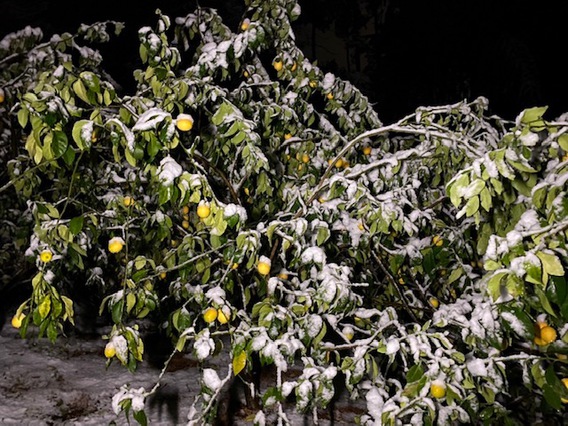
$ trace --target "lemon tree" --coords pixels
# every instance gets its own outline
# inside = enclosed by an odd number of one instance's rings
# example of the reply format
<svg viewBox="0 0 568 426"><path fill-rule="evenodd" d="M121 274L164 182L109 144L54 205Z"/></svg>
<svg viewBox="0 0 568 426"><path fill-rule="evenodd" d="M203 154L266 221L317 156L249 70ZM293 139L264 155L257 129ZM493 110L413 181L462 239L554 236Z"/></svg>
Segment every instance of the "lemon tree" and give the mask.
<svg viewBox="0 0 568 426"><path fill-rule="evenodd" d="M487 115L488 99L480 98L443 106L423 107L391 124L383 124L366 97L350 83L318 67L296 46L293 25L302 10L294 0L245 0L243 18L234 29L226 25L217 10L202 7L175 20L156 10L156 24L139 29L140 68L133 72L137 87L133 93L121 93L104 70L94 42L112 42L111 32L121 30L121 23L107 22L81 26L76 34L61 34L43 42L40 29L24 29L0 42L0 85L3 95L0 158L6 170L0 188L2 223L2 259L22 267L33 291L17 309L13 322L24 337L31 326L56 343L64 322L74 320L74 303L68 292L71 285L99 285L102 311L111 318L104 357L133 371L144 359L145 347L141 324L151 315L169 335L177 351L190 354L202 363L202 385L188 416L189 424L212 423L223 385L252 367L251 356L274 369L273 379L259 397L262 404L254 423L290 423L283 405L292 397L298 410L316 415L334 399L338 374L351 397L365 401L368 409L357 419L362 424L531 423L542 417L560 422L566 399L568 291L566 284L568 213L568 115L546 118L546 107L529 108L511 120ZM112 400L113 409L145 423L144 402L154 389L123 387ZM205 365L224 350L231 360L223 377ZM293 379L283 374L293 366L302 372Z"/></svg>

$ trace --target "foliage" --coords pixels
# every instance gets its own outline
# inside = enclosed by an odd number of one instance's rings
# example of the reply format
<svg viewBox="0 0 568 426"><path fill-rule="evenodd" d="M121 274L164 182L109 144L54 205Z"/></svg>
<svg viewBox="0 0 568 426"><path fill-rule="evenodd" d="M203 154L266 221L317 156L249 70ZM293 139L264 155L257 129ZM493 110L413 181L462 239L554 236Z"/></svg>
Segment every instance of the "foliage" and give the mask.
<svg viewBox="0 0 568 426"><path fill-rule="evenodd" d="M144 358L144 341L139 324L154 314L168 331L177 351L192 353L202 364L202 388L190 413L189 424L212 421L222 385L251 367L253 355L275 370L273 385L262 392L263 407L254 420L261 425L274 412L281 424L288 421L280 405L293 396L298 410L315 415L333 399L338 374L352 397L368 401L360 424L529 423L545 414L550 419L562 419L561 398L568 398L561 380L566 374L568 294L565 276L568 205L566 201L568 117L548 121L545 106L522 111L514 122L486 116L486 98L444 106L420 108L395 123L384 126L361 91L310 62L295 45L292 23L300 14L300 6L291 0L247 0L246 25L229 29L215 10L202 8L173 22L158 10L156 26L139 29L141 68L133 73L138 85L134 94L120 94L101 66L102 58L89 44L109 41L109 29L121 30L120 23L97 23L41 43L41 30L26 28L0 42L0 82L5 98L2 104L1 159L10 176L2 175L2 214L12 211L19 221L2 228L2 259L26 260L36 268L30 298L17 309L23 337L32 325L55 343L65 321L73 321L74 304L66 290L72 284L103 289L101 313L108 312L112 322L105 354L133 371ZM153 390L123 388L113 399L113 408L145 423L144 400ZM233 359L223 380L206 362L223 351ZM538 323L545 322L557 331L557 340L543 342ZM298 365L301 372L296 378L283 374Z"/></svg>

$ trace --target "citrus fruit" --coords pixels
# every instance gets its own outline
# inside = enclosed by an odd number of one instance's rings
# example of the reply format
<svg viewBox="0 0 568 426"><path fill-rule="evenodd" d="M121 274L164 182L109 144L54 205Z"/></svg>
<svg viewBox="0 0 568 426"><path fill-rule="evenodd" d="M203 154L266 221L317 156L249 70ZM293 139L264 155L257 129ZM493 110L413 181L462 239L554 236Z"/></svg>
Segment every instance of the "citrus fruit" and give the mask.
<svg viewBox="0 0 568 426"><path fill-rule="evenodd" d="M14 315L11 321L11 324L14 328L19 329L21 326L22 322L26 316L26 315L22 313L18 315Z"/></svg>
<svg viewBox="0 0 568 426"><path fill-rule="evenodd" d="M438 380L434 382L433 382L430 387L430 392L433 397L440 399L440 398L444 398L446 394L446 385L442 382Z"/></svg>
<svg viewBox="0 0 568 426"><path fill-rule="evenodd" d="M283 64L281 60L276 60L273 62L273 66L276 71L281 71L283 67Z"/></svg>
<svg viewBox="0 0 568 426"><path fill-rule="evenodd" d="M568 378L564 378L561 380L565 387L568 389ZM561 401L564 403L568 403L568 399L564 398L561 398Z"/></svg>
<svg viewBox="0 0 568 426"><path fill-rule="evenodd" d="M432 244L439 247L443 245L443 239L438 235L437 235L432 238Z"/></svg>
<svg viewBox="0 0 568 426"><path fill-rule="evenodd" d="M209 206L208 203L205 203L203 202L199 204L197 208L197 214L199 218L203 219L207 218L210 214L211 211Z"/></svg>
<svg viewBox="0 0 568 426"><path fill-rule="evenodd" d="M268 275L270 272L271 267L271 263L270 259L262 255L257 265L257 269L260 274L263 275Z"/></svg>
<svg viewBox="0 0 568 426"><path fill-rule="evenodd" d="M229 321L230 317L230 313L224 311L223 309L219 308L217 311L217 319L221 324L225 324Z"/></svg>
<svg viewBox="0 0 568 426"><path fill-rule="evenodd" d="M372 151L372 148L369 146L365 146L363 149L364 156L365 155L370 155Z"/></svg>
<svg viewBox="0 0 568 426"><path fill-rule="evenodd" d="M134 199L132 197L128 196L125 196L123 200L123 205L126 207L132 206L134 203Z"/></svg>
<svg viewBox="0 0 568 426"><path fill-rule="evenodd" d="M342 333L345 337L349 341L353 339L354 335L354 329L350 326L346 326L342 328Z"/></svg>
<svg viewBox="0 0 568 426"><path fill-rule="evenodd" d="M248 28L250 24L250 19L246 18L245 18L241 24L241 29L242 31L246 31Z"/></svg>
<svg viewBox="0 0 568 426"><path fill-rule="evenodd" d="M203 313L203 318L205 322L210 323L216 320L217 318L218 312L216 308L210 307Z"/></svg>
<svg viewBox="0 0 568 426"><path fill-rule="evenodd" d="M437 298L433 297L432 296L429 300L430 305L435 309L439 307L439 302Z"/></svg>
<svg viewBox="0 0 568 426"><path fill-rule="evenodd" d="M176 121L176 127L181 131L188 131L192 129L193 125L193 119L191 115L182 113L177 116Z"/></svg>
<svg viewBox="0 0 568 426"><path fill-rule="evenodd" d="M540 331L540 338L547 344L554 342L557 338L557 333L555 329L549 326L544 326Z"/></svg>
<svg viewBox="0 0 568 426"><path fill-rule="evenodd" d="M104 352L105 357L110 359L116 355L116 350L114 345L113 344L109 342L105 347Z"/></svg>
<svg viewBox="0 0 568 426"><path fill-rule="evenodd" d="M125 243L123 239L120 237L114 237L108 241L108 250L112 253L117 253L121 251L122 250Z"/></svg>
<svg viewBox="0 0 568 426"><path fill-rule="evenodd" d="M51 251L47 249L45 250L43 250L40 254L40 260L45 263L47 263L51 261L53 257L53 255Z"/></svg>

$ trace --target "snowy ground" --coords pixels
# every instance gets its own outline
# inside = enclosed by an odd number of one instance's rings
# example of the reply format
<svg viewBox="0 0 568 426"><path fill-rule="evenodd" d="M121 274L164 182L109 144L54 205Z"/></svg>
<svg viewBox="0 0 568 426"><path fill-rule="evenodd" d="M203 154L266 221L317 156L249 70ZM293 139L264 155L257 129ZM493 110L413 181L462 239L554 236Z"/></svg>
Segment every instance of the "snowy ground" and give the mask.
<svg viewBox="0 0 568 426"><path fill-rule="evenodd" d="M101 339L60 338L55 346L45 339L30 338L23 340L15 330L7 324L0 333L0 425L106 425L110 424L127 425L123 414L117 417L112 410L111 399L123 384L129 383L132 388L152 388L160 372L143 361L134 375L118 363L113 363L107 370L103 353L105 341ZM195 361L186 355L174 359L171 370L164 378L160 396L155 400L146 401L146 410L150 425L174 425L186 423L187 415L195 394L199 387L199 370ZM361 403L353 404L346 400L340 400L335 411L336 425L354 424L354 415L361 413ZM293 413L290 408L289 418L293 424L313 424L310 420ZM322 412L319 424L324 425L330 424L327 413ZM227 366L220 365L227 360L219 359L219 376L223 377ZM251 424L251 412L247 420L244 413L237 424Z"/></svg>

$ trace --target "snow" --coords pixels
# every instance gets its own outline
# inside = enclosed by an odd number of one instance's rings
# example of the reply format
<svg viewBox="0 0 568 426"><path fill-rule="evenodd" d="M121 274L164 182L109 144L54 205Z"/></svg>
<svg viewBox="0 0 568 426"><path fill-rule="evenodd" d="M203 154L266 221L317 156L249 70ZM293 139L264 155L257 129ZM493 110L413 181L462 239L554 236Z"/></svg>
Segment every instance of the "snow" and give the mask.
<svg viewBox="0 0 568 426"><path fill-rule="evenodd" d="M248 217L248 216L245 208L241 206L236 204L230 203L231 204L227 204L224 208L224 218L229 218L235 215L238 215L239 217L240 222L245 223Z"/></svg>
<svg viewBox="0 0 568 426"><path fill-rule="evenodd" d="M484 359L475 359L468 361L466 364L468 371L475 377L486 377L487 375L487 370Z"/></svg>
<svg viewBox="0 0 568 426"><path fill-rule="evenodd" d="M307 248L302 254L301 257L302 263L306 264L312 262L320 264L325 264L326 260L326 256L324 251L320 247L315 246Z"/></svg>
<svg viewBox="0 0 568 426"><path fill-rule="evenodd" d="M177 353L155 396L143 397L154 385L160 373L159 369L148 364L146 360L140 363L134 375L118 362L114 362L106 369L103 352L106 341L99 338L63 337L54 346L45 339L30 336L30 339L21 339L15 329L5 325L0 334L0 424L17 424L39 426L50 424L92 426L107 425L114 421L117 426L128 426L124 414L114 414L119 402L122 398L133 398L133 408L140 409L143 405L150 426L166 426L187 424L193 401L201 386L201 370L196 359L187 353ZM354 424L354 410L362 410L364 402L350 401L345 393L336 407L336 424ZM230 358L227 352L218 357L209 359L203 365L204 369L216 371L226 371ZM286 404L283 410L293 424L304 424L304 417L295 412L294 403ZM256 414L256 419L264 419L264 424L275 424L275 414L265 410ZM242 426L251 424L250 419L237 415L235 424ZM328 420L320 417L320 425L330 425ZM288 390L293 392L293 381ZM132 420L130 424L138 424Z"/></svg>
<svg viewBox="0 0 568 426"><path fill-rule="evenodd" d="M160 166L158 170L159 181L160 180L164 186L168 186L172 185L174 181L177 177L181 176L183 170L181 166L177 163L175 159L168 155L160 161Z"/></svg>
<svg viewBox="0 0 568 426"><path fill-rule="evenodd" d="M134 131L144 131L149 130L154 128L166 118L171 116L170 114L161 110L157 108L151 108L145 112L140 116L135 124L132 129Z"/></svg>
<svg viewBox="0 0 568 426"><path fill-rule="evenodd" d="M216 391L221 385L221 381L216 371L210 368L208 368L203 370L203 382L204 386L205 386L213 391Z"/></svg>

